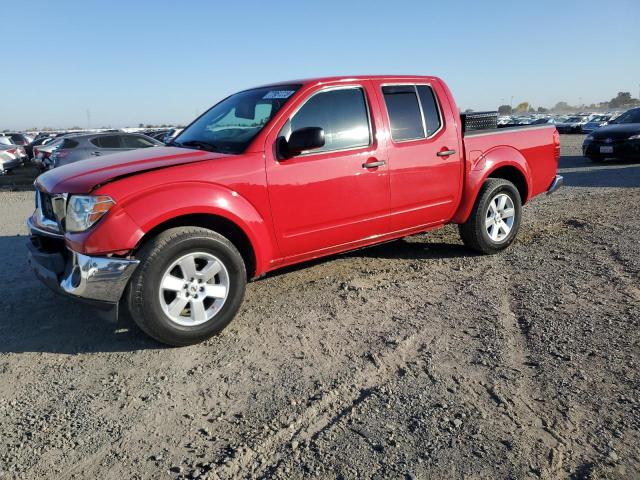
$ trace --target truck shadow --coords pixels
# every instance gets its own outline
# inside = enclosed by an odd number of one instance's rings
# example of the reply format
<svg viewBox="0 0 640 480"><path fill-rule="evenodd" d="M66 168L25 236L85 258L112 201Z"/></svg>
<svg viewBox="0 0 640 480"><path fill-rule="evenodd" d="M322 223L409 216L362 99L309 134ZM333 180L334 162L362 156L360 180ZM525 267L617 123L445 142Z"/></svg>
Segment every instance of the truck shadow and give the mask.
<svg viewBox="0 0 640 480"><path fill-rule="evenodd" d="M118 324L107 322L92 308L50 291L35 278L27 263L26 237L16 236L12 237L0 237L0 250L3 256L4 269L7 285L12 285L0 299L0 353L14 353L37 352L64 354L72 354L106 352L125 352L141 350L168 348L148 338L124 314ZM439 259L475 255L461 245L441 243L409 242L400 239L395 241L344 254L324 258L282 269L269 274L267 278L277 277L319 264L330 263L340 256L348 258L363 257L409 259Z"/></svg>
<svg viewBox="0 0 640 480"><path fill-rule="evenodd" d="M0 299L0 353L42 352L70 354L98 352L122 352L166 348L147 337L129 321L121 322L117 325L104 321L92 308L51 292L37 280L28 267L25 244L28 238L20 236L0 237L0 258L4 267L4 293ZM433 238L427 242L398 240L339 255L332 256L281 269L267 276L273 278L316 265L332 262L339 258L430 259L452 258L476 255L459 243L448 243L446 238ZM640 165L628 162L606 162L598 165L581 156L562 156L560 162L560 172L565 178L565 185L573 187L640 187Z"/></svg>
<svg viewBox="0 0 640 480"><path fill-rule="evenodd" d="M401 238L381 244L367 247L356 250L328 256L281 268L267 274L264 278L272 278L331 262L341 258L358 258L362 257L392 259L429 259L452 258L477 255L472 251L460 244L456 244L432 242L410 242Z"/></svg>
<svg viewBox="0 0 640 480"><path fill-rule="evenodd" d="M71 354L90 352L121 352L138 350L163 348L161 345L149 339L133 325L118 325L104 321L93 309L52 292L35 278L27 263L26 237L20 236L0 237L0 248L4 277L4 293L0 298L0 353L39 352Z"/></svg>
<svg viewBox="0 0 640 480"><path fill-rule="evenodd" d="M580 156L562 156L560 160L559 169L559 174L563 176L566 186L579 187L606 187L629 188L640 187L640 162L632 162L626 161L610 160L600 163L595 163L584 157Z"/></svg>

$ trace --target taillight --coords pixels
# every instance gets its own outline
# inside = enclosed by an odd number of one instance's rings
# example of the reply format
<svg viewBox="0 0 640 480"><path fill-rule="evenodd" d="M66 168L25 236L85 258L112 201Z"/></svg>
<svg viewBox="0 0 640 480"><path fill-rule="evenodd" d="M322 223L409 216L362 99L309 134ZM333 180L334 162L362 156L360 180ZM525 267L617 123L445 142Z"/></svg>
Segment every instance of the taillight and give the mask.
<svg viewBox="0 0 640 480"><path fill-rule="evenodd" d="M11 148L13 149L9 149L8 148L7 153L12 154L16 154L17 152L17 148Z"/></svg>

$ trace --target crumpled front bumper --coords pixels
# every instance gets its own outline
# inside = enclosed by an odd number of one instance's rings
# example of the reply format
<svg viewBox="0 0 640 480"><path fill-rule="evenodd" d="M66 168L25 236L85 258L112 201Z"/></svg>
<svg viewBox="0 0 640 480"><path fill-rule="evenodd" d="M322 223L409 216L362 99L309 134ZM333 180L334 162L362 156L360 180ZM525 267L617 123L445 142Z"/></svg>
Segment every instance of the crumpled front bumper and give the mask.
<svg viewBox="0 0 640 480"><path fill-rule="evenodd" d="M85 255L66 248L52 248L49 239L44 239L34 231L35 233L27 244L29 263L36 276L46 285L56 292L89 301L107 308L117 305L124 291L131 276L139 264L139 260L108 257L94 257Z"/></svg>

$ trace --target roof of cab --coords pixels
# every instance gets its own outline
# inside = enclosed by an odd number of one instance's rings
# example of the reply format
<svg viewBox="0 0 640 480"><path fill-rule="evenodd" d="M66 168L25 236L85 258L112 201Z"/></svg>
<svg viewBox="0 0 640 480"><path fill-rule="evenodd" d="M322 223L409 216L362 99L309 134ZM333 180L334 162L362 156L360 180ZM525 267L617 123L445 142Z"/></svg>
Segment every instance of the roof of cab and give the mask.
<svg viewBox="0 0 640 480"><path fill-rule="evenodd" d="M411 81L430 80L438 79L438 77L432 76L410 75L357 75L355 76L330 76L291 80L272 83L262 85L261 87L277 86L282 85L293 85L297 84L304 85L317 85L326 83L347 82L361 80Z"/></svg>

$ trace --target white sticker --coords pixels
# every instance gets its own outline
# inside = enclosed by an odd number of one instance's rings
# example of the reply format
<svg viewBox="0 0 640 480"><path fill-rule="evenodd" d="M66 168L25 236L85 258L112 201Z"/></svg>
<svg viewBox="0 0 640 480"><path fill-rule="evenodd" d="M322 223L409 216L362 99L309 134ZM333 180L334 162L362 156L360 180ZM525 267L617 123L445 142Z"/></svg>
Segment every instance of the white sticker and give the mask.
<svg viewBox="0 0 640 480"><path fill-rule="evenodd" d="M263 99L286 99L290 97L295 91L289 90L274 90L269 92L263 96Z"/></svg>

